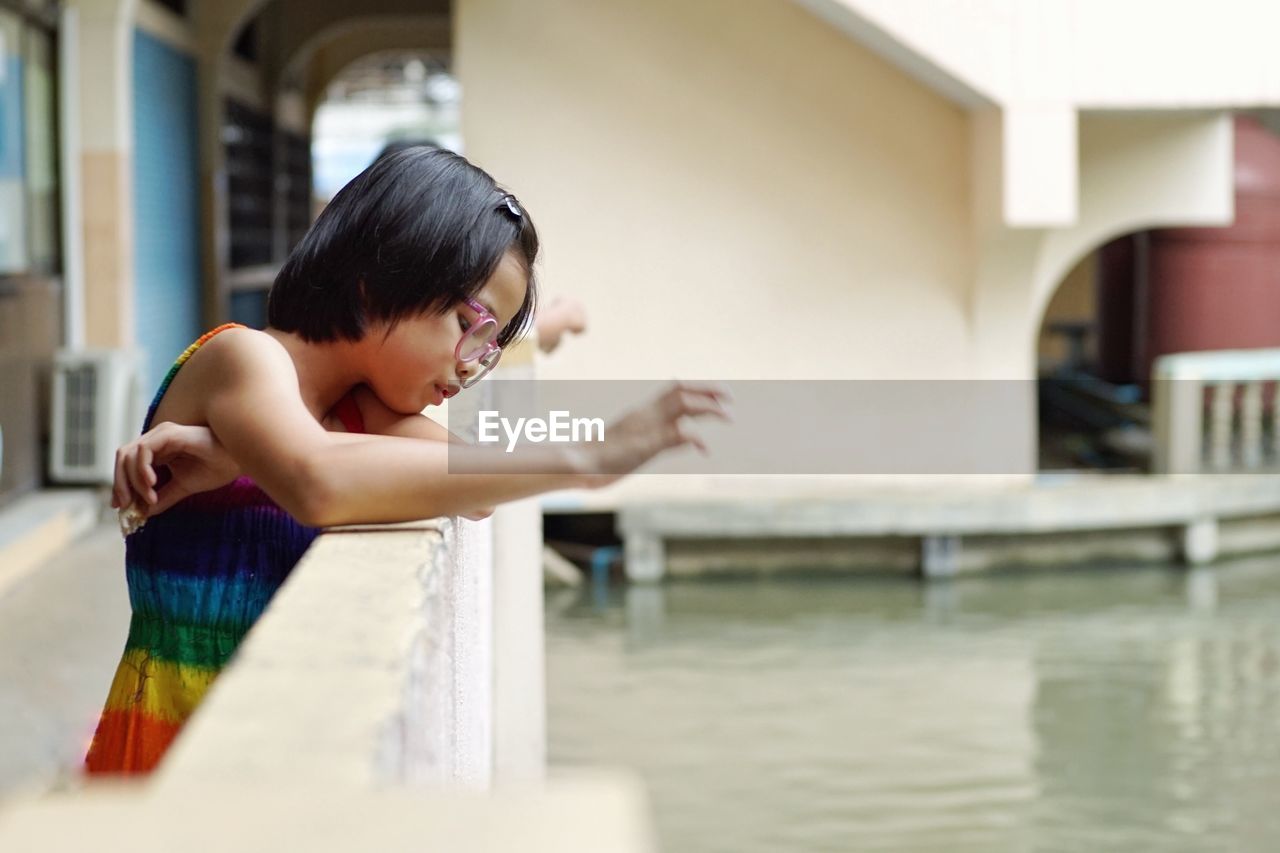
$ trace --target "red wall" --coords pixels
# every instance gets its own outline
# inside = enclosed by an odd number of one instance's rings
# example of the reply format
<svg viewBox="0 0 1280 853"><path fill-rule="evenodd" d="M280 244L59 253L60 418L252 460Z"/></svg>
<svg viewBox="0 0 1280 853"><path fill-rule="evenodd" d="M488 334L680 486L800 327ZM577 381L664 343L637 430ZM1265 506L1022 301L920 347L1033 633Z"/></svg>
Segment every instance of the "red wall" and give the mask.
<svg viewBox="0 0 1280 853"><path fill-rule="evenodd" d="M1155 358L1166 353L1218 349L1280 347L1280 138L1251 118L1240 116L1235 122L1235 222L1228 227L1165 229L1151 231L1146 239L1132 234L1101 249L1099 275L1099 334L1100 374L1113 381L1146 381ZM1143 266L1145 242L1146 288L1138 280Z"/></svg>

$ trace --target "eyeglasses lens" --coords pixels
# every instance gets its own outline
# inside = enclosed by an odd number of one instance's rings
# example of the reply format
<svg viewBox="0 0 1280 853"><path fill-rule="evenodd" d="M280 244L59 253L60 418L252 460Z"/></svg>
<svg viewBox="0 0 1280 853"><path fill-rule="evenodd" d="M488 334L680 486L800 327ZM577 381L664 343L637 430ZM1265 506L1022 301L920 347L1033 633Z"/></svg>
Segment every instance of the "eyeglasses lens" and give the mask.
<svg viewBox="0 0 1280 853"><path fill-rule="evenodd" d="M485 352L489 345L497 336L497 324L491 321L485 321L473 325L469 328L462 341L459 351L460 358L465 361L479 357Z"/></svg>

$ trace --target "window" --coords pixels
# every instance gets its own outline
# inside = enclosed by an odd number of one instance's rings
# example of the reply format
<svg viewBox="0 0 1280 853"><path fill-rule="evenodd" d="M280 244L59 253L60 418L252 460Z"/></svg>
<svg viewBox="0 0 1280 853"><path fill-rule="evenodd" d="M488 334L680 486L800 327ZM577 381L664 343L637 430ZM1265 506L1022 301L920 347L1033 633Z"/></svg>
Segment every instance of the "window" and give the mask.
<svg viewBox="0 0 1280 853"><path fill-rule="evenodd" d="M27 24L15 13L0 8L0 275L32 271L50 273L58 271L58 202L54 40L51 31Z"/></svg>
<svg viewBox="0 0 1280 853"><path fill-rule="evenodd" d="M26 211L24 177L24 159L23 71L21 49L22 21L15 15L0 9L0 274L19 272L27 268Z"/></svg>
<svg viewBox="0 0 1280 853"><path fill-rule="evenodd" d="M58 243L59 225L55 81L55 64L53 36L47 32L28 29L26 36L26 160L29 267L34 270L48 273L57 272L59 251Z"/></svg>
<svg viewBox="0 0 1280 853"><path fill-rule="evenodd" d="M258 61L258 19L256 18L245 24L233 44L233 55L253 64Z"/></svg>
<svg viewBox="0 0 1280 853"><path fill-rule="evenodd" d="M233 269L267 264L273 261L273 125L270 117L234 100L227 100L225 104L223 139L226 146L227 193L230 223L230 265Z"/></svg>

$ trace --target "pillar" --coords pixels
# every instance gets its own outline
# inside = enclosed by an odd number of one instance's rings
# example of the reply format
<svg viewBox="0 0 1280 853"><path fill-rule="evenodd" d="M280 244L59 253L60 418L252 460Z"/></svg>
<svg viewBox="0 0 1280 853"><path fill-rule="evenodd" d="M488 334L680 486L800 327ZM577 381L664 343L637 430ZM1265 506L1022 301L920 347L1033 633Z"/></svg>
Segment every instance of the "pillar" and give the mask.
<svg viewBox="0 0 1280 853"><path fill-rule="evenodd" d="M65 30L61 50L73 52L76 79L65 83L75 90L78 139L70 140L67 149L77 158L79 199L82 216L81 237L84 269L83 305L72 308L83 308L85 343L92 347L126 347L134 345L134 265L132 50L136 0L67 0L66 9L75 18L76 26Z"/></svg>
<svg viewBox="0 0 1280 853"><path fill-rule="evenodd" d="M492 516L493 541L494 755L494 780L499 783L542 781L546 767L546 713L542 514L540 499L535 497L500 505ZM529 337L505 351L502 361L493 373L496 409L522 411L533 404L534 344Z"/></svg>

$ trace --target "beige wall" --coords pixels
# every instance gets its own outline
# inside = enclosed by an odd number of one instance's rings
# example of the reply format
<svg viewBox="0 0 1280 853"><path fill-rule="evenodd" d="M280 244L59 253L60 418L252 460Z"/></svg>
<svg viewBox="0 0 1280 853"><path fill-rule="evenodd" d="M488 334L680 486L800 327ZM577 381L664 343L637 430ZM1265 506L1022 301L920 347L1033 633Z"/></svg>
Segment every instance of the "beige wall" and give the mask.
<svg viewBox="0 0 1280 853"><path fill-rule="evenodd" d="M1085 114L1079 124L1079 215L1073 226L1051 229L1008 228L994 223L989 211L978 210L974 220L981 223L972 305L972 375L986 378L1028 378L1034 375L1037 340L1045 308L1064 277L1083 257L1116 236L1150 227L1229 224L1233 215L1232 186L1232 134L1230 117L1220 113L1173 113ZM975 185L988 200L997 177L982 162L991 158L989 134L975 134L975 151L988 155L975 159Z"/></svg>
<svg viewBox="0 0 1280 853"><path fill-rule="evenodd" d="M524 198L544 233L543 289L582 297L591 315L591 334L570 340L543 366L546 377L713 377L718 378L1031 376L1044 305L1067 271L1100 242L1136 224L1218 222L1230 217L1228 121L1211 113L1080 117L1077 217L1063 228L1008 228L999 212L1009 178L1010 122L998 107L969 111L802 7L773 0L657 0L643 4L601 4L584 0L458 0L454 21L456 69L464 86L464 130L468 153ZM379 0L344 27L351 40L379 41L405 0ZM227 25L261 0L218 7L220 27L202 3L198 44L222 45ZM226 62L218 84L204 88L204 100L227 85ZM330 4L311 11L327 20L339 14ZM148 3L139 18L161 18ZM694 332L696 322L711 324L705 337Z"/></svg>
<svg viewBox="0 0 1280 853"><path fill-rule="evenodd" d="M958 108L800 8L770 0L671 0L618 4L573 0L461 0L456 5L457 70L464 87L464 135L469 155L511 187L529 206L544 238L543 293L570 293L585 300L593 323L589 336L569 341L544 367L547 377L931 377L963 375L967 361L966 301L971 274L967 115ZM709 339L696 336L697 322L712 323Z"/></svg>
<svg viewBox="0 0 1280 853"><path fill-rule="evenodd" d="M1280 27L1280 4L1265 0L1170 1L1166 0L843 0L793 0L865 37L874 37L878 48L889 54L951 78L951 88L964 88L1003 104L1071 104L1083 109L1198 108L1280 103L1280 76L1275 73L1275 33Z"/></svg>

